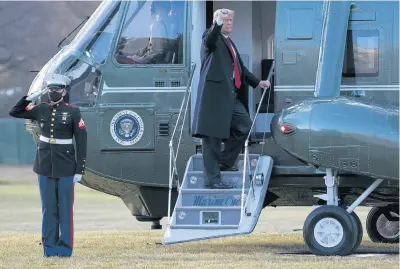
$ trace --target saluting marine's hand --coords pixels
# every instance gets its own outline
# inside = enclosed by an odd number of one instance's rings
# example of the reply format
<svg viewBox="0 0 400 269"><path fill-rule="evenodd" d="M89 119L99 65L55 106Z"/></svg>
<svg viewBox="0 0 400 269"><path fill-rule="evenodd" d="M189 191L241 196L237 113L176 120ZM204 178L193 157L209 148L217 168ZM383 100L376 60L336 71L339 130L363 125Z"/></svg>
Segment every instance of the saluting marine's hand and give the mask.
<svg viewBox="0 0 400 269"><path fill-rule="evenodd" d="M73 179L73 183L79 182L82 178L82 175L80 174L75 174Z"/></svg>
<svg viewBox="0 0 400 269"><path fill-rule="evenodd" d="M46 90L42 91L39 91L33 94L28 96L25 100L30 101L35 99L39 96L40 96L45 93Z"/></svg>
<svg viewBox="0 0 400 269"><path fill-rule="evenodd" d="M41 95L41 92L39 92L41 91L37 92L31 95L27 96L26 100L29 101L36 99L37 97Z"/></svg>

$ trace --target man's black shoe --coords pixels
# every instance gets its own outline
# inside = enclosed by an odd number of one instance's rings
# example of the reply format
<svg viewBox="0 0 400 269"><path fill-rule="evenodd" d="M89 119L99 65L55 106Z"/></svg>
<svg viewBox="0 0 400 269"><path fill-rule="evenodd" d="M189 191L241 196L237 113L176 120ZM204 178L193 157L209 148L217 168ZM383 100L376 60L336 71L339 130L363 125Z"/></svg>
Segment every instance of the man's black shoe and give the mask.
<svg viewBox="0 0 400 269"><path fill-rule="evenodd" d="M219 164L220 170L221 171L237 171L239 170L235 167L234 166L230 167L226 165L222 164Z"/></svg>
<svg viewBox="0 0 400 269"><path fill-rule="evenodd" d="M214 182L209 184L208 186L212 189L232 189L232 186L226 184L219 180L219 181Z"/></svg>

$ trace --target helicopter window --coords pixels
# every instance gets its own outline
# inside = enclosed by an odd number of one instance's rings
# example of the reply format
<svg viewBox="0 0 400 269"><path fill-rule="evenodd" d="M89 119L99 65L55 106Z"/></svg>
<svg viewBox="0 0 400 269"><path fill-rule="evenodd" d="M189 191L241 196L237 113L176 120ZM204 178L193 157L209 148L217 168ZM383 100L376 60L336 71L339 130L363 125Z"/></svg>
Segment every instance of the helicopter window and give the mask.
<svg viewBox="0 0 400 269"><path fill-rule="evenodd" d="M342 77L374 77L378 76L379 72L379 30L349 30L347 34L347 39L344 58L343 72Z"/></svg>
<svg viewBox="0 0 400 269"><path fill-rule="evenodd" d="M121 35L119 39L116 51L116 59L118 63L125 64L183 64L183 38L185 26L185 1L167 1L147 1L141 5L136 2L130 2L129 9L125 19Z"/></svg>
<svg viewBox="0 0 400 269"><path fill-rule="evenodd" d="M94 59L96 63L100 64L104 64L110 50L111 42L116 29L118 13L120 5L118 5L114 11L108 19L96 34L92 41L88 46L87 50Z"/></svg>
<svg viewBox="0 0 400 269"><path fill-rule="evenodd" d="M82 61L78 61L76 65L68 71L68 76L72 78L73 82L70 86L68 91L67 102L80 107L93 107L96 102L99 90L98 91L99 86L100 74L97 70L93 70L93 67L86 63Z"/></svg>
<svg viewBox="0 0 400 269"><path fill-rule="evenodd" d="M101 75L100 71L95 69L83 60L78 60L70 67L68 75L74 80L70 87L67 98L71 104L81 107L92 107L95 105L99 91L99 83ZM110 50L112 38L116 28L118 13L120 5L118 5L103 26L101 27L87 47L86 50L97 64L103 64L106 60Z"/></svg>

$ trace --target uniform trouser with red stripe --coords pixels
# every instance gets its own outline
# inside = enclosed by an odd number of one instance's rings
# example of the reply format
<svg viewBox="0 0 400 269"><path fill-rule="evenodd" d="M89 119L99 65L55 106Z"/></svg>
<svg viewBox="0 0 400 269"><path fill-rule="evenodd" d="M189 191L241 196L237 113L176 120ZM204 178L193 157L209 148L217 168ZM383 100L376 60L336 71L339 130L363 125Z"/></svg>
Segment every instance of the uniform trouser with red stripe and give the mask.
<svg viewBox="0 0 400 269"><path fill-rule="evenodd" d="M58 179L42 176L38 176L42 210L42 244L44 252L44 256L71 256L73 248L73 216L74 188L73 177L57 178Z"/></svg>

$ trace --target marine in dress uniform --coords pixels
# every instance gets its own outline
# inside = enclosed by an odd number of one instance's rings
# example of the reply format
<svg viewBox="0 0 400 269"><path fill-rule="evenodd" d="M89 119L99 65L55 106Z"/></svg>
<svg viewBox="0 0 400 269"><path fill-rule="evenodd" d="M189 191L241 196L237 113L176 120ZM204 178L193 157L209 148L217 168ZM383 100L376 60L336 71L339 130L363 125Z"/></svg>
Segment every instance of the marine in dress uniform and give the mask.
<svg viewBox="0 0 400 269"><path fill-rule="evenodd" d="M72 82L68 77L56 74L45 83L48 90L49 101L33 106L28 105L41 92L31 96L25 96L10 110L9 115L14 117L34 120L38 122L41 133L37 146L37 151L33 171L38 174L38 178L42 208L42 244L45 257L54 256L68 257L72 255L73 247L73 218L74 184L81 180L84 173L87 147L87 134L85 124L80 112L79 108L66 103L63 99L67 92L66 87ZM73 137L75 137L76 151L73 142Z"/></svg>

